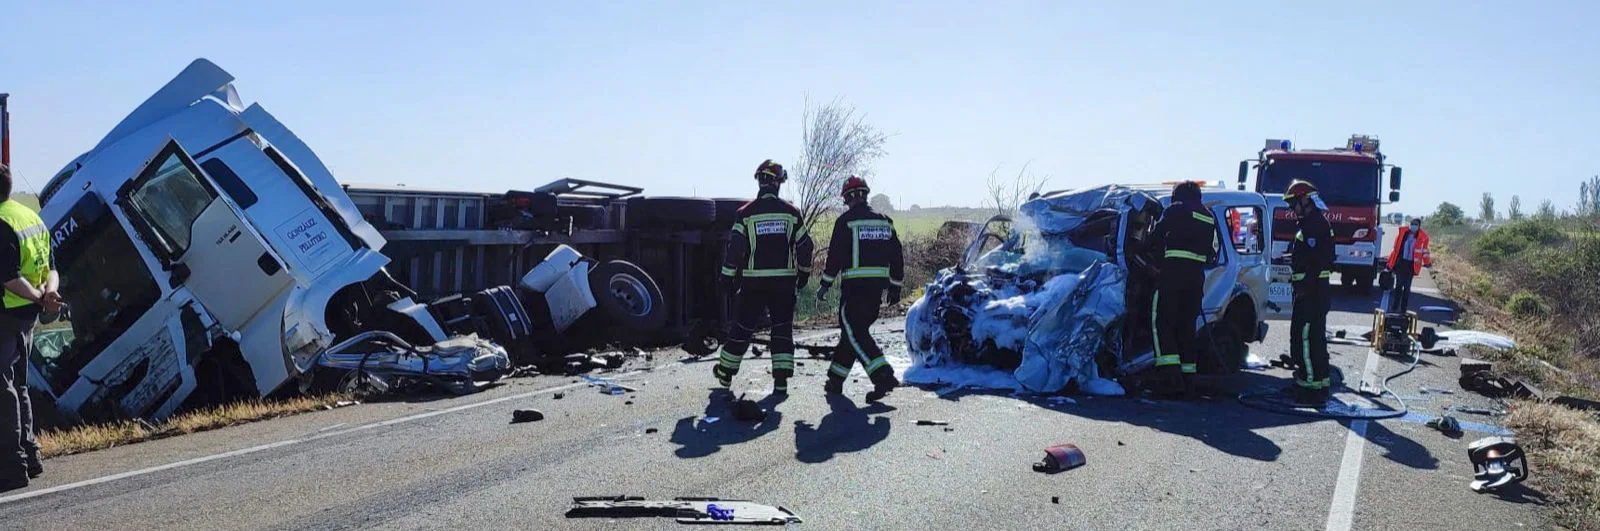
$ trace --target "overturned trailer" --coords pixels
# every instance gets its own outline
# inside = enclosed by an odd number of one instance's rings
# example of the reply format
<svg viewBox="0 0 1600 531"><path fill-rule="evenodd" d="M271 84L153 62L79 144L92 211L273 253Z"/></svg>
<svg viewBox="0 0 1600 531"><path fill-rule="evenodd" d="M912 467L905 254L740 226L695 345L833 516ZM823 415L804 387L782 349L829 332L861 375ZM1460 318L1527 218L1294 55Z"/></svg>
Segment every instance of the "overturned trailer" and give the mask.
<svg viewBox="0 0 1600 531"><path fill-rule="evenodd" d="M163 417L182 408L237 398L298 392L312 386L432 386L467 393L505 374L513 361L539 361L568 346L560 331L617 327L661 342L699 322L688 306L698 283L711 283L715 260L719 203L701 198L638 198L639 189L564 179L530 192L498 194L424 193L409 190L345 189L310 148L259 104L243 105L228 73L204 59L196 61L117 124L98 144L59 171L41 191L42 216L50 227L69 312L42 332L28 370L38 409L63 415L62 421Z"/></svg>
<svg viewBox="0 0 1600 531"><path fill-rule="evenodd" d="M1170 204L1170 185L1141 187L1115 186L1048 194L1022 205L1020 219L994 218L979 231L959 265L939 272L907 314L906 334L914 362L908 380L918 382L918 370L956 366L988 367L1012 373L1019 388L1036 392L1053 392L1080 387L1094 380L1134 374L1153 365L1150 304L1159 265L1159 249L1150 234L1165 205ZM1246 343L1264 339L1267 319L1282 318L1287 310L1269 302L1268 294L1288 287L1271 283L1272 260L1262 247L1272 222L1261 194L1206 189L1204 204L1217 218L1221 247L1217 262L1208 266L1197 336L1206 347L1198 360L1202 373L1227 373L1238 369L1248 352Z"/></svg>

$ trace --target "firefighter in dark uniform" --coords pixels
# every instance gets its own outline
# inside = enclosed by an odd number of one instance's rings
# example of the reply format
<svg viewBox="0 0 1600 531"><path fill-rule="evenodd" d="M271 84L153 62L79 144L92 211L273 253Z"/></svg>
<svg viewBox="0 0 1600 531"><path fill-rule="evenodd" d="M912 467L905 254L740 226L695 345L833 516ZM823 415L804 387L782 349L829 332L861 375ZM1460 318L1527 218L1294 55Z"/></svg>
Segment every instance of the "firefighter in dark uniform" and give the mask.
<svg viewBox="0 0 1600 531"><path fill-rule="evenodd" d="M1152 330L1156 356L1155 367L1159 393L1186 397L1192 385L1191 379L1196 372L1200 346L1195 337L1196 323L1201 314L1206 267L1216 261L1220 244L1216 219L1203 205L1201 190L1196 182L1182 182L1174 188L1171 202L1154 228L1154 236L1163 248L1162 259L1152 303Z"/></svg>
<svg viewBox="0 0 1600 531"><path fill-rule="evenodd" d="M824 391L830 395L842 395L844 382L856 361L860 361L875 387L865 396L868 402L877 402L900 384L870 331L882 305L898 303L902 295L903 261L902 247L890 218L871 209L867 199L870 189L862 178L852 176L842 185L842 195L847 209L835 222L826 262L817 295L818 301L826 301L828 289L838 280L840 284L839 318L841 327L840 342L834 353Z"/></svg>
<svg viewBox="0 0 1600 531"><path fill-rule="evenodd" d="M768 159L758 167L755 177L760 187L758 197L741 207L737 212L720 277L727 293L736 294L736 321L721 349L713 374L723 388L728 388L737 373L753 332L768 319L770 323L770 345L774 392L787 393L787 381L794 373L793 321L798 290L808 284L814 247L806 227L801 227L801 211L779 197L780 186L787 180L787 171L780 165Z"/></svg>
<svg viewBox="0 0 1600 531"><path fill-rule="evenodd" d="M1296 217L1299 231L1289 250L1292 270L1293 302L1291 326L1291 358L1296 368L1294 385L1287 389L1298 403L1321 406L1329 396L1330 380L1329 354L1325 337L1327 315L1331 307L1329 280L1335 257L1335 245L1330 225L1324 214L1325 208L1313 184L1297 179L1286 190L1284 197Z"/></svg>

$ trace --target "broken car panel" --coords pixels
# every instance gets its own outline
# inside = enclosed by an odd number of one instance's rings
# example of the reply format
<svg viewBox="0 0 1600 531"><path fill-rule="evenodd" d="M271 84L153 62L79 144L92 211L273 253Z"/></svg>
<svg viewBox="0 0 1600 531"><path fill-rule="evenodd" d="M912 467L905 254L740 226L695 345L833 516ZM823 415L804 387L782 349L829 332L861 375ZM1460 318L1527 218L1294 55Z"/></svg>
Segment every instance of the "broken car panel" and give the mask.
<svg viewBox="0 0 1600 531"><path fill-rule="evenodd" d="M970 249L964 264L940 272L908 313L906 333L917 366L957 364L990 366L1011 372L1024 388L1038 392L1053 392L1104 377L1114 377L1137 372L1153 364L1149 323L1149 307L1156 262L1150 232L1168 198L1169 186L1154 188L1112 186L1049 194L1023 204L1018 223L992 219ZM1277 318L1288 309L1269 306L1270 260L1262 246L1272 226L1261 194L1206 189L1204 203L1219 221L1225 242L1217 263L1208 267L1198 337L1213 347L1201 356L1201 372L1236 371L1247 354L1245 344L1264 338L1267 318ZM1003 224L1013 225L1007 236L987 227Z"/></svg>

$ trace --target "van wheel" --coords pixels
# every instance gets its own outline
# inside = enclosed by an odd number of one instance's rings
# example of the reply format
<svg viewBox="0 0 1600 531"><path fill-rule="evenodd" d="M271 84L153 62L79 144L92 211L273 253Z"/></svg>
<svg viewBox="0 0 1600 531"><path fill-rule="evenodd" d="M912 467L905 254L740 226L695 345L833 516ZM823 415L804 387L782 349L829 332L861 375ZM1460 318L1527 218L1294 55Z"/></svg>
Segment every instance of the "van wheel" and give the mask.
<svg viewBox="0 0 1600 531"><path fill-rule="evenodd" d="M599 265L589 273L590 288L600 309L612 322L636 332L649 332L661 329L666 324L667 310L659 285L642 269L628 261L614 260Z"/></svg>

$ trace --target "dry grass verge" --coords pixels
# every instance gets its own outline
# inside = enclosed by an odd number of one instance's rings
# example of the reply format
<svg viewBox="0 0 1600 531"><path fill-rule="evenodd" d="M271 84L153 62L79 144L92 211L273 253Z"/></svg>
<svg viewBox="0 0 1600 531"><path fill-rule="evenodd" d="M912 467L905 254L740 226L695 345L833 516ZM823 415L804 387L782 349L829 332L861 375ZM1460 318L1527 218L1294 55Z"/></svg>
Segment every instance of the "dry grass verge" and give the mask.
<svg viewBox="0 0 1600 531"><path fill-rule="evenodd" d="M1507 418L1507 425L1518 432L1517 438L1533 461L1530 465L1539 484L1550 489L1550 493L1557 502L1555 510L1559 519L1576 529L1600 530L1600 424L1592 414L1552 404L1536 402L1520 402ZM1556 481L1540 480L1546 476L1553 477Z"/></svg>
<svg viewBox="0 0 1600 531"><path fill-rule="evenodd" d="M84 425L66 429L45 431L37 435L42 457L47 458L99 450L172 436L199 432L327 408L350 398L338 393L311 397L296 397L279 400L251 400L216 406L178 414L159 424L152 424L137 420L128 420L99 424Z"/></svg>
<svg viewBox="0 0 1600 531"><path fill-rule="evenodd" d="M1515 280L1490 272L1465 258L1467 252L1457 252L1454 246L1440 245L1435 260L1438 287L1467 311L1461 326L1505 333L1518 342L1518 348L1504 352L1470 348L1471 355L1495 362L1497 371L1523 379L1549 392L1594 399L1600 396L1600 359L1583 355L1571 324L1549 316L1513 315L1506 303L1514 294ZM1600 420L1595 414L1539 401L1517 401L1506 420L1507 426L1517 432L1517 439L1528 452L1534 482L1551 496L1558 521L1571 529L1600 530ZM1469 238L1458 238L1453 243L1464 245Z"/></svg>

